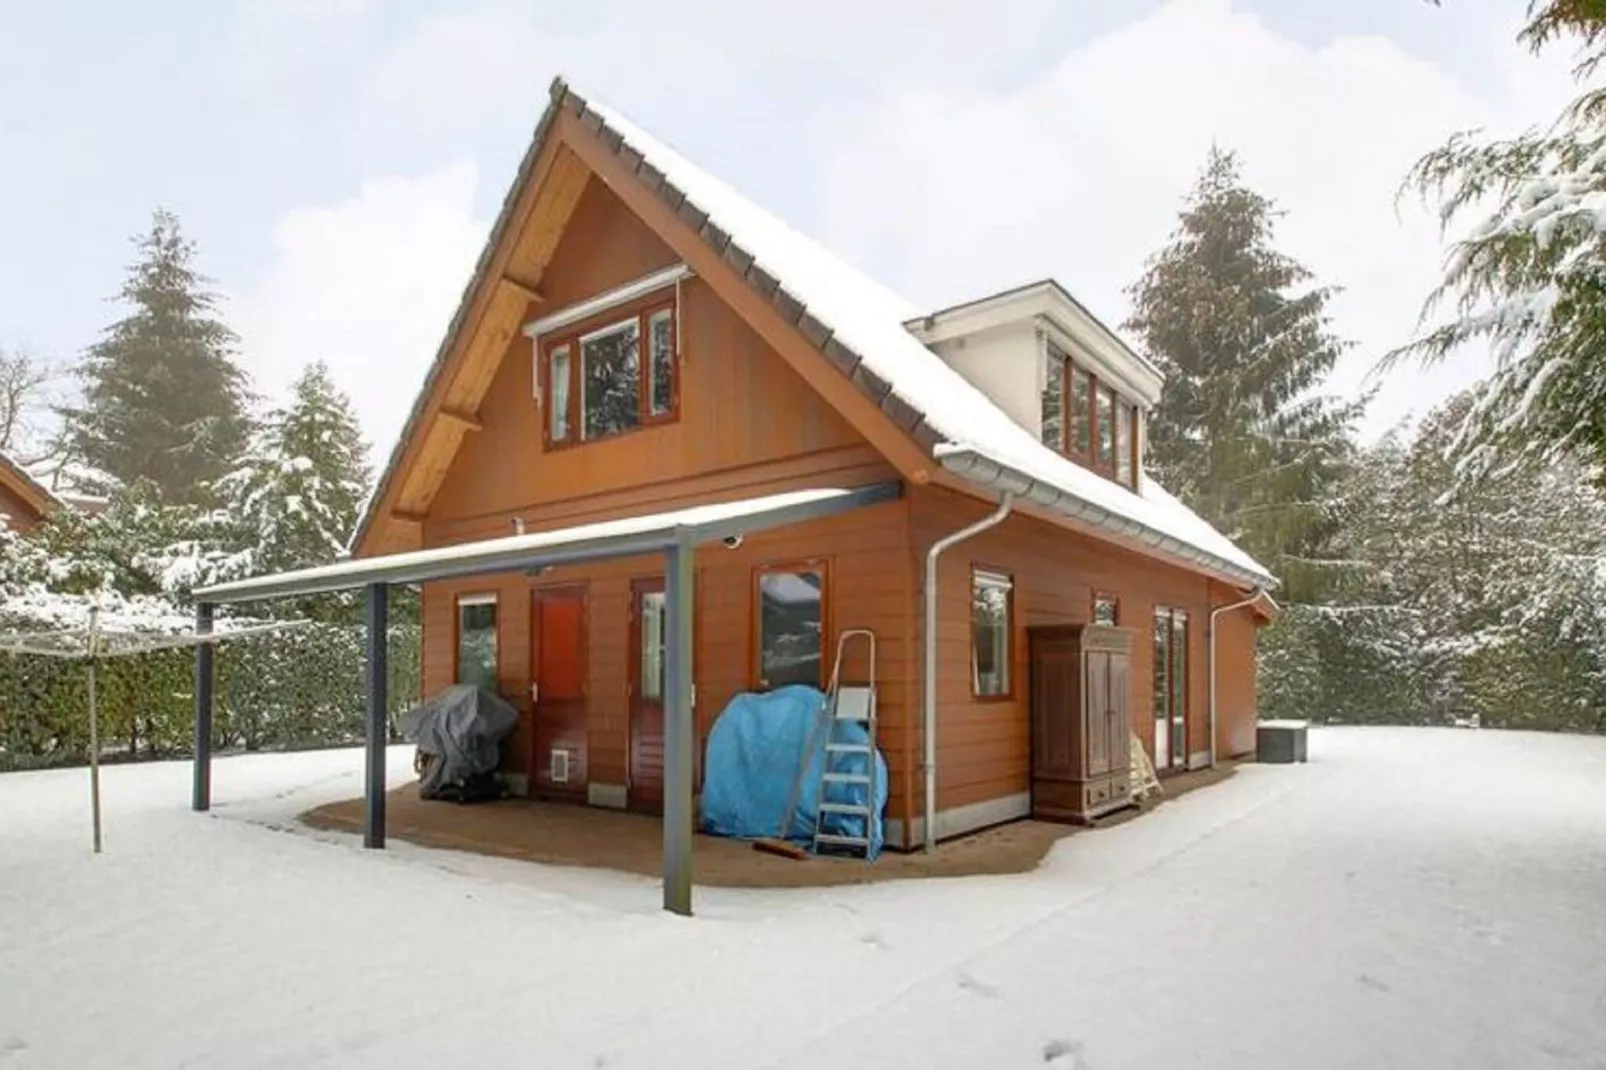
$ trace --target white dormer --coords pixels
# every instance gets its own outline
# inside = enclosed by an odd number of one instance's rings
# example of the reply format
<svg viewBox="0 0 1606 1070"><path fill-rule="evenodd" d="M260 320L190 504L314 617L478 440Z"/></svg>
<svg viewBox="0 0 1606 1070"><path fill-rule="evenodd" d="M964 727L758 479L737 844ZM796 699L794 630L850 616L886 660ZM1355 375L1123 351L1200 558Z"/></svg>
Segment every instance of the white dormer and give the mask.
<svg viewBox="0 0 1606 1070"><path fill-rule="evenodd" d="M1163 380L1155 366L1127 345L1051 279L945 309L906 323L905 327L1044 444L1134 490L1141 472L1143 428L1147 414L1158 401Z"/></svg>

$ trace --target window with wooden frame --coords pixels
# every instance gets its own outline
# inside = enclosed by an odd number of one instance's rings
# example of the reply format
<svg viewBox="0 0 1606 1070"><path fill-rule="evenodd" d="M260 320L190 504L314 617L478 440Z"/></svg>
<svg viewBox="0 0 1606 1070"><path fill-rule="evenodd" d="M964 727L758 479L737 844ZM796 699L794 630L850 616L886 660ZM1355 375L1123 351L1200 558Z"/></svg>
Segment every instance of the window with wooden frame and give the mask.
<svg viewBox="0 0 1606 1070"><path fill-rule="evenodd" d="M824 639L827 632L828 572L824 561L760 566L755 570L754 599L755 682L758 689L766 690L793 684L825 687Z"/></svg>
<svg viewBox="0 0 1606 1070"><path fill-rule="evenodd" d="M1011 576L999 571L972 566L972 648L971 657L972 695L978 699L1002 699L1011 697L1011 642L1013 599L1013 581Z"/></svg>
<svg viewBox="0 0 1606 1070"><path fill-rule="evenodd" d="M458 684L472 684L485 690L496 691L498 678L498 600L495 594L461 595L456 601L456 637L454 679Z"/></svg>
<svg viewBox="0 0 1606 1070"><path fill-rule="evenodd" d="M543 416L543 440L548 449L602 439L678 419L680 359L674 293L659 293L542 338L539 368Z"/></svg>
<svg viewBox="0 0 1606 1070"><path fill-rule="evenodd" d="M1135 491L1139 466L1138 440L1141 419L1138 408L1052 343L1046 344L1046 367L1040 399L1040 441L1061 453Z"/></svg>
<svg viewBox="0 0 1606 1070"><path fill-rule="evenodd" d="M1098 384L1095 392L1096 398L1094 417L1097 444L1094 459L1094 467L1108 476L1114 474L1116 450L1116 426L1114 413L1116 405L1115 394L1108 386Z"/></svg>
<svg viewBox="0 0 1606 1070"><path fill-rule="evenodd" d="M1153 751L1154 765L1158 771L1187 768L1188 760L1187 739L1189 662L1188 655L1188 614L1183 610L1157 605L1154 616L1153 707L1155 723Z"/></svg>
<svg viewBox="0 0 1606 1070"><path fill-rule="evenodd" d="M1110 593L1095 591L1092 596L1091 621L1095 624L1110 626L1116 626L1119 622L1119 596Z"/></svg>

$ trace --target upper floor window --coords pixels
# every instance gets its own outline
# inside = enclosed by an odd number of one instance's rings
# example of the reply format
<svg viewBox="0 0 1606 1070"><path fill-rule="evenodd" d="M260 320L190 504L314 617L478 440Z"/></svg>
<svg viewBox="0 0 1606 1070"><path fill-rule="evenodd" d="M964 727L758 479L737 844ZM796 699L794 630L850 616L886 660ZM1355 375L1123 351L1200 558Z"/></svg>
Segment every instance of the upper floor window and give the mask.
<svg viewBox="0 0 1606 1070"><path fill-rule="evenodd" d="M1095 592L1093 596L1091 619L1094 624L1109 626L1117 626L1119 618L1119 599L1116 595L1104 592Z"/></svg>
<svg viewBox="0 0 1606 1070"><path fill-rule="evenodd" d="M1063 449L1066 431L1065 422L1065 380L1067 363L1050 345L1044 386L1041 396L1040 438L1043 443L1057 450Z"/></svg>
<svg viewBox="0 0 1606 1070"><path fill-rule="evenodd" d="M1040 436L1043 443L1135 490L1137 485L1139 417L1137 408L1051 343L1047 348L1048 359L1041 400Z"/></svg>
<svg viewBox="0 0 1606 1070"><path fill-rule="evenodd" d="M543 339L542 392L546 407L542 434L549 448L599 439L674 419L678 414L679 388L679 362L673 299L659 296L625 310L612 312L568 332Z"/></svg>

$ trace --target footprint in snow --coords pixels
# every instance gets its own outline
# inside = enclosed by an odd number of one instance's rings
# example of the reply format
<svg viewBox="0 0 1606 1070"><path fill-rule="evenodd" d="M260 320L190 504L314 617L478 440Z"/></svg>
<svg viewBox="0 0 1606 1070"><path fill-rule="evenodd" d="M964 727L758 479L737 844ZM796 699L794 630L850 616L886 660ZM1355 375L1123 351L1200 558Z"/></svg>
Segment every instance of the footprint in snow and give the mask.
<svg viewBox="0 0 1606 1070"><path fill-rule="evenodd" d="M1362 984L1377 991L1386 993L1392 990L1390 985L1383 981L1367 974L1359 974L1357 980Z"/></svg>
<svg viewBox="0 0 1606 1070"><path fill-rule="evenodd" d="M862 943L879 950L889 950L890 946L880 931L871 931L861 935L859 938Z"/></svg>
<svg viewBox="0 0 1606 1070"><path fill-rule="evenodd" d="M1081 1057L1081 1046L1078 1042L1062 1039L1054 1039L1045 1044L1042 1050L1042 1059L1044 1064L1057 1070L1089 1070Z"/></svg>
<svg viewBox="0 0 1606 1070"><path fill-rule="evenodd" d="M980 980L967 973L961 973L958 980L959 987L965 990L986 998L993 999L999 998L1000 992L996 986Z"/></svg>

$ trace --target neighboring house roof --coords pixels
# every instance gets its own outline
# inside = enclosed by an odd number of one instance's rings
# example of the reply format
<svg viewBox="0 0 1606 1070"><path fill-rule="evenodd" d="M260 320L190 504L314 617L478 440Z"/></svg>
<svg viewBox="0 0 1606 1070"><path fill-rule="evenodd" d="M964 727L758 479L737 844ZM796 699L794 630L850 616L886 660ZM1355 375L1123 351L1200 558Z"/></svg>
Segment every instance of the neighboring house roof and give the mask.
<svg viewBox="0 0 1606 1070"><path fill-rule="evenodd" d="M927 313L846 263L664 145L612 109L576 95L560 78L552 84L552 97L440 351L353 538L354 547L370 525L443 366L471 300L513 213L555 115L566 108L759 294L771 301L823 355L945 468L980 488L1007 489L1092 527L1156 549L1252 587L1276 585L1270 572L1146 476L1137 494L1086 469L1042 444L905 327Z"/></svg>
<svg viewBox="0 0 1606 1070"><path fill-rule="evenodd" d="M4 453L0 453L0 484L10 491L33 511L36 519L41 519L65 504L60 498L37 480L24 468Z"/></svg>
<svg viewBox="0 0 1606 1070"><path fill-rule="evenodd" d="M85 485L106 486L115 485L116 480L102 472L57 456L48 456L28 464L27 472L48 489L63 503L90 514L96 513L107 505L108 499L105 495L85 490Z"/></svg>

